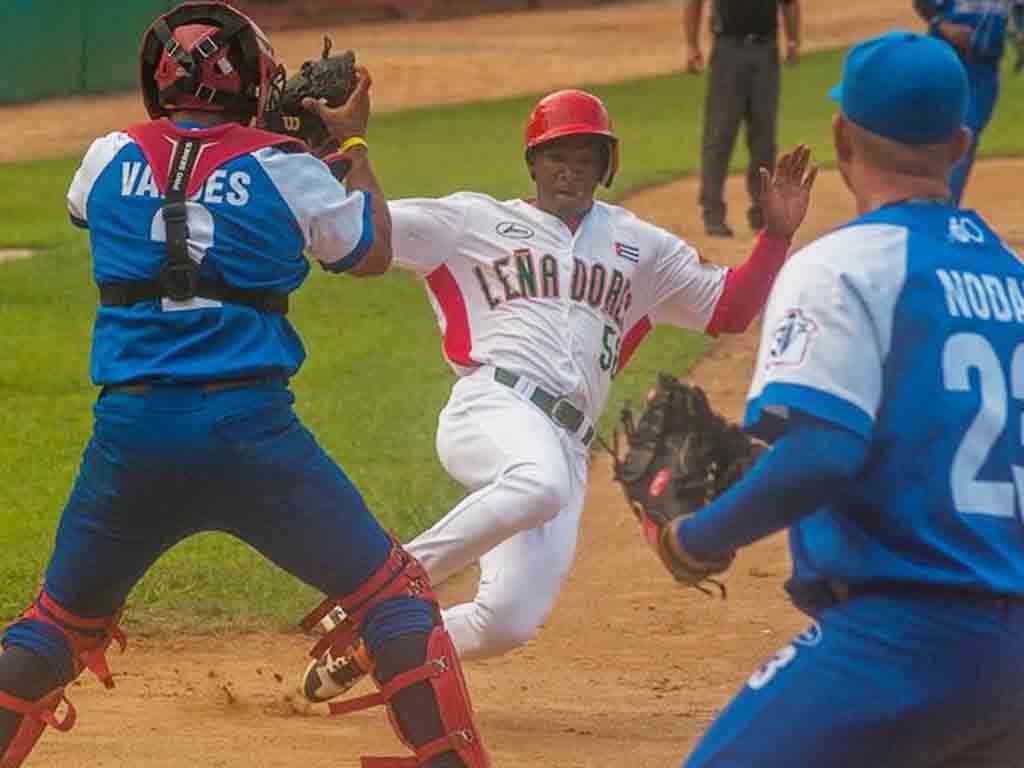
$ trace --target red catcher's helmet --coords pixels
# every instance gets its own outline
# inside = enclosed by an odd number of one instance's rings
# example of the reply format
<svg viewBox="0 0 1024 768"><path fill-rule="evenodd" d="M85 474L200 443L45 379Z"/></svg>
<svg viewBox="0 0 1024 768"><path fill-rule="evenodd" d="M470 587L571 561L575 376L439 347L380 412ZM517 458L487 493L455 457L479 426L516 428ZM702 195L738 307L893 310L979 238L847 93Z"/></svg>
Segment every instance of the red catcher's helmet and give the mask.
<svg viewBox="0 0 1024 768"><path fill-rule="evenodd" d="M144 33L140 57L140 82L147 111L152 119L165 116L175 109L238 113L244 118L260 117L283 85L284 69L276 62L270 41L254 22L245 15L223 2L186 2L158 18Z"/></svg>
<svg viewBox="0 0 1024 768"><path fill-rule="evenodd" d="M571 89L554 92L542 98L531 112L526 129L526 150L528 159L532 150L547 142L570 135L595 135L605 137L608 145L608 163L601 181L606 187L610 186L618 169L619 161L618 138L614 135L609 114L602 101L597 97L585 91Z"/></svg>

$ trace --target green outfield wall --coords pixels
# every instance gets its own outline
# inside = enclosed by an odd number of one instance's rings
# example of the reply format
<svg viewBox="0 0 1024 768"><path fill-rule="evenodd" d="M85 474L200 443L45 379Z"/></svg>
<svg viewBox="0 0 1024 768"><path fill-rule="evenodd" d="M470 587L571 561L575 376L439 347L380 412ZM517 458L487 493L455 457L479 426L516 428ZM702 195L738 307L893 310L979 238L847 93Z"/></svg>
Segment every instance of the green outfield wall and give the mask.
<svg viewBox="0 0 1024 768"><path fill-rule="evenodd" d="M177 0L0 0L0 72L4 72L0 97L0 103L13 103L74 94L97 93L133 87L137 83L138 51L142 33L154 17L177 4Z"/></svg>

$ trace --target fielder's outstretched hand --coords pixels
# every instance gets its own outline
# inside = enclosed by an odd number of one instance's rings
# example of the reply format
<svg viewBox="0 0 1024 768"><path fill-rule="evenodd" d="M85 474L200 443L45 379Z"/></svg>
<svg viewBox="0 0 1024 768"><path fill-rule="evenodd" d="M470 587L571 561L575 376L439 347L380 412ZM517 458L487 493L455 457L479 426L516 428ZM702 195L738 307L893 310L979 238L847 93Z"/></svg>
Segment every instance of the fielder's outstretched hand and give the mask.
<svg viewBox="0 0 1024 768"><path fill-rule="evenodd" d="M802 144L780 158L773 175L765 168L760 169L761 183L760 203L764 217L765 228L770 234L790 240L804 219L809 203L811 190L818 171L817 166L809 166L810 149Z"/></svg>

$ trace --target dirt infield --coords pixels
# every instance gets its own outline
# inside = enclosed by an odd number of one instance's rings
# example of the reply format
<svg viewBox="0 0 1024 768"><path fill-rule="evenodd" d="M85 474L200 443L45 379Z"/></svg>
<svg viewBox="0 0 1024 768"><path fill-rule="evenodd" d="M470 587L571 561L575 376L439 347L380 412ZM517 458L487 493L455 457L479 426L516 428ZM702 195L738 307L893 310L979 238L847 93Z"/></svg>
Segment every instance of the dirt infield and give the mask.
<svg viewBox="0 0 1024 768"><path fill-rule="evenodd" d="M714 715L755 666L805 624L784 599L780 588L789 566L784 540L777 536L741 553L727 580L730 596L727 603L673 586L644 546L604 458L596 457L575 567L555 613L534 642L504 658L468 664L467 671L481 725L498 768L576 768L628 764L634 768L675 767ZM399 747L377 712L332 719L316 708L299 715L287 701L311 641L298 635L135 638L125 656L112 655L118 690L107 693L87 674L70 689L82 719L71 735L47 734L29 765L68 765L85 768L196 766L226 768L261 766L357 766L359 754L386 754ZM378 73L378 106L390 108L433 101L453 101L673 69L681 54L679 3L666 2L550 14L522 14L416 25L391 25L345 32ZM134 96L73 104L76 118L25 133L52 104L0 112L5 139L21 124L19 150L46 153L125 122L135 108ZM744 231L731 243L703 239L692 180L639 194L626 203L639 214L691 238L711 260L727 263L744 259L752 242ZM892 11L889 0L808 2L808 47L846 40L896 23L913 24L909 11ZM721 341L692 374L718 405L737 418L751 369L756 332ZM1024 203L1014 191L1024 163L983 163L978 167L966 201L992 213L991 220L1016 246L1024 245ZM821 176L802 240L818 235L853 213L836 175ZM291 65L319 38L313 32L279 36L278 44ZM468 572L441 590L446 600L471 595L475 573ZM728 190L732 210L744 210L741 181L731 181ZM496 73L515 68L517 78L499 93ZM618 52L613 62L606 55L612 37Z"/></svg>

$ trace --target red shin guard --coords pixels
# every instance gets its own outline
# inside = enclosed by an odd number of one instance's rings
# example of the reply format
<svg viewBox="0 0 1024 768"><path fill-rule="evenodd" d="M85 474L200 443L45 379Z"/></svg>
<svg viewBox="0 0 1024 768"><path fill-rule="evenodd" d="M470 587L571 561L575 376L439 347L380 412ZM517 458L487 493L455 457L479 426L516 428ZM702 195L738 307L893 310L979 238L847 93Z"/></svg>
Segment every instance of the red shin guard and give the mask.
<svg viewBox="0 0 1024 768"><path fill-rule="evenodd" d="M81 617L67 611L43 591L21 619L40 621L54 626L63 633L72 651L75 677L85 669L92 671L107 689L113 688L114 684L105 655L110 644L116 640L122 652L126 646L126 637L119 627L120 612L110 617L94 618Z"/></svg>
<svg viewBox="0 0 1024 768"><path fill-rule="evenodd" d="M28 702L0 692L0 707L23 715L21 721L6 749L0 756L0 768L18 768L32 750L47 725L51 726L60 731L69 731L76 721L76 713L72 705L64 697L63 687L53 691L34 702ZM56 710L63 701L67 710L62 718L57 717Z"/></svg>
<svg viewBox="0 0 1024 768"><path fill-rule="evenodd" d="M421 564L410 555L396 542L384 563L357 591L347 596L326 599L299 623L303 630L310 631L323 619L338 607L344 611L345 619L322 637L309 653L312 658L317 659L329 648L341 655L355 643L366 615L375 606L386 600L401 596L419 597L437 608L437 601L427 575Z"/></svg>
<svg viewBox="0 0 1024 768"><path fill-rule="evenodd" d="M123 651L126 644L125 636L118 626L119 615L101 618L86 618L70 613L43 591L30 608L23 613L20 620L37 621L56 627L64 636L71 650L74 680L85 669L92 671L108 689L115 686L104 654L112 641L117 641ZM48 724L59 731L68 731L75 725L76 711L64 694L66 689L62 685L32 703L0 691L0 708L23 715L16 731L0 757L0 768L18 768L31 751ZM58 717L56 713L61 703L65 704L63 717Z"/></svg>
<svg viewBox="0 0 1024 768"><path fill-rule="evenodd" d="M329 704L330 714L343 714L385 704L392 726L402 741L416 756L408 758L362 758L362 768L419 768L432 758L445 752L455 752L467 768L489 768L490 761L474 722L471 701L456 651L449 635L442 625L434 626L428 640L426 659L422 665L391 678L377 693ZM400 727L391 699L397 692L422 681L429 681L439 711L443 732L438 738L417 747L410 742Z"/></svg>

